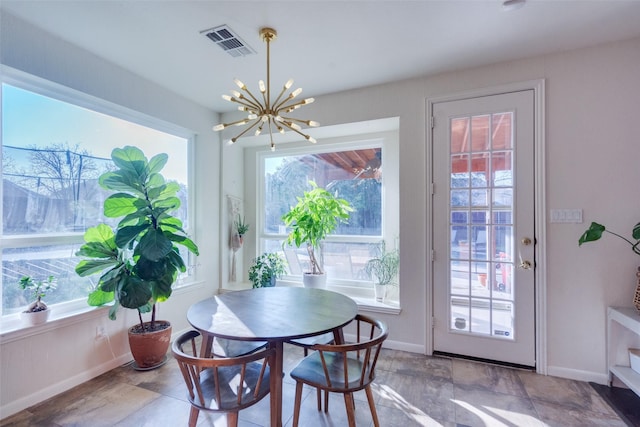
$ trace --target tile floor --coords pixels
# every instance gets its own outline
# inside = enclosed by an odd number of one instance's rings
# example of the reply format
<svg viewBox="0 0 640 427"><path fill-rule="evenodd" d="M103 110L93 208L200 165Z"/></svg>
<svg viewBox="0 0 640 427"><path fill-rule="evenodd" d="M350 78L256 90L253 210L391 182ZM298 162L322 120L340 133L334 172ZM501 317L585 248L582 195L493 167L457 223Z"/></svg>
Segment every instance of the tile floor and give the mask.
<svg viewBox="0 0 640 427"><path fill-rule="evenodd" d="M534 373L461 360L431 357L394 350L383 350L374 389L380 422L383 427L406 426L445 426L449 427L480 426L522 427L527 426L602 426L613 427L626 425L588 383L538 375ZM1 421L0 427L14 426L161 427L187 426L189 407L185 397L186 389L176 363L170 358L165 366L153 371L139 372L126 365L121 367ZM336 395L331 397L329 414L316 411L315 391L307 389L303 398L300 426L347 426L343 397ZM258 404L241 412L239 426L244 427L268 426L268 396ZM283 426L291 426L295 384L287 374L284 387ZM357 426L371 426L372 422L364 391L356 394ZM226 426L224 416L200 413L198 426ZM287 373L302 356L301 348L286 346L285 369Z"/></svg>

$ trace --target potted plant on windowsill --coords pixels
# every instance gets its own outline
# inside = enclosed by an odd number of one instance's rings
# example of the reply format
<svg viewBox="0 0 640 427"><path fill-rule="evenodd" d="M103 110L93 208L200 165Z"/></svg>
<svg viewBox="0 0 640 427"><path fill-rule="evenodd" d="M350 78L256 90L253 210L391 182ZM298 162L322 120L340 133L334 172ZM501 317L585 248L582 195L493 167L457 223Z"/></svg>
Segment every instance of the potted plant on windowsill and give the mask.
<svg viewBox="0 0 640 427"><path fill-rule="evenodd" d="M275 286L276 279L286 273L286 262L282 255L278 253L265 253L254 259L252 264L249 269L249 279L253 284L253 288L267 287L271 287Z"/></svg>
<svg viewBox="0 0 640 427"><path fill-rule="evenodd" d="M33 300L21 314L22 322L26 325L31 326L44 323L48 320L51 311L47 304L42 300L48 292L55 290L56 286L56 282L54 276L48 276L46 280L35 280L29 276L23 276L18 283L21 289L30 291Z"/></svg>
<svg viewBox="0 0 640 427"><path fill-rule="evenodd" d="M376 257L370 259L365 265L365 271L369 278L373 280L375 293L376 301L383 302L386 296L388 286L397 285L396 279L399 268L399 253L397 250L387 251L385 242L383 240L378 246L378 253Z"/></svg>
<svg viewBox="0 0 640 427"><path fill-rule="evenodd" d="M178 183L165 181L160 172L168 160L167 154L159 154L148 160L140 149L128 146L112 150L111 158L118 169L100 175L99 182L100 186L114 192L104 201L104 215L109 218L121 218L114 231L110 226L103 224L88 229L84 235L85 243L76 254L85 258L78 263L75 270L81 277L101 273L96 289L89 294L88 303L94 307L114 302L109 311L109 316L113 321L120 306L137 310L140 323L129 328L129 340L132 353L139 369L149 369L160 365L164 362L171 335L171 324L167 321L156 320L156 304L165 301L171 296L172 286L180 272L186 272L186 266L179 249L179 244L198 256L198 247L186 234L179 219L170 214L180 206L180 200L176 195L180 188ZM151 312L151 320L145 323L141 314ZM152 354L147 354L146 350L153 350Z"/></svg>
<svg viewBox="0 0 640 427"><path fill-rule="evenodd" d="M584 243L599 240L605 232L615 236L623 240L628 243L635 254L640 255L640 222L634 226L631 235L633 240L628 239L617 233L607 230L605 226L596 222L592 222L590 226L580 237L578 242L580 247ZM636 274L638 278L633 303L637 310L640 311L640 266Z"/></svg>
<svg viewBox="0 0 640 427"><path fill-rule="evenodd" d="M315 182L309 181L312 189L304 192L303 196L297 198L298 202L289 212L282 216L285 225L291 229L284 244L299 246L306 244L311 271L303 273L303 285L310 287L326 287L326 278L323 268L316 255L316 250L319 250L320 244L329 234L335 230L339 222L346 222L353 210L348 201L337 197L325 189L318 187Z"/></svg>

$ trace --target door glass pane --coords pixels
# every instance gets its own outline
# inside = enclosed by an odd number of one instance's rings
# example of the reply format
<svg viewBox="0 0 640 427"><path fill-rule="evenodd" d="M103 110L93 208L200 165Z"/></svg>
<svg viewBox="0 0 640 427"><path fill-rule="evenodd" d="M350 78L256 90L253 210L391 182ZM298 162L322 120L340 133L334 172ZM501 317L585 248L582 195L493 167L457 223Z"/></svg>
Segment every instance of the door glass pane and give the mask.
<svg viewBox="0 0 640 427"><path fill-rule="evenodd" d="M513 244L513 157L512 126L513 112L494 114L451 119L450 200L450 297L451 331L461 332L505 339L513 339L514 292L513 285L514 255Z"/></svg>

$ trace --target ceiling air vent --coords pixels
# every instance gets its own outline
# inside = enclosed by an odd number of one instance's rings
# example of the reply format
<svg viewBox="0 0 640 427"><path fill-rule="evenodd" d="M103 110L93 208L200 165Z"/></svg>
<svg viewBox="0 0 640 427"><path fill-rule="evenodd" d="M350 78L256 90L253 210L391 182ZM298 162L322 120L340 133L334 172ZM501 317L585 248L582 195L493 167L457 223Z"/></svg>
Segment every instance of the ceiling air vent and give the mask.
<svg viewBox="0 0 640 427"><path fill-rule="evenodd" d="M245 56L257 53L243 41L226 25L222 25L217 27L201 31L200 33L204 35L233 57Z"/></svg>

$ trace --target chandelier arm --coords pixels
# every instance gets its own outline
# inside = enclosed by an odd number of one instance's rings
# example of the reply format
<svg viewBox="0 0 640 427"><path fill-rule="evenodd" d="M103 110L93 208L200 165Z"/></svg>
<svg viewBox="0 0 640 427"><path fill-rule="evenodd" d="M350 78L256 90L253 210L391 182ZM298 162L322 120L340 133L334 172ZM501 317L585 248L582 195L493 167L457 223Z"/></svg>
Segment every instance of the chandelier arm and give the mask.
<svg viewBox="0 0 640 427"><path fill-rule="evenodd" d="M272 119L269 119L268 122L269 133L270 141L270 147L272 151L275 151L275 144L273 141L272 123Z"/></svg>
<svg viewBox="0 0 640 427"><path fill-rule="evenodd" d="M296 108L300 106L309 104L311 102L309 102L305 99L306 100L301 100L297 102L291 104L279 106L279 109L282 109L287 110L293 108L295 109Z"/></svg>
<svg viewBox="0 0 640 427"><path fill-rule="evenodd" d="M255 119L255 121L244 129L243 131L233 138L231 138L232 143L235 143L239 137L240 138L242 136L257 125L261 120L258 118L259 119Z"/></svg>
<svg viewBox="0 0 640 427"><path fill-rule="evenodd" d="M290 94L278 104L276 106L274 109L276 111L280 110L284 108L288 108L290 106L284 106L286 103L287 102L295 98L292 94Z"/></svg>
<svg viewBox="0 0 640 427"><path fill-rule="evenodd" d="M305 139L310 140L311 136L307 134L305 134L291 126L285 122L281 122L283 126L297 133L305 138Z"/></svg>
<svg viewBox="0 0 640 427"><path fill-rule="evenodd" d="M246 118L233 122L227 123L222 123L219 125L218 126L222 125L224 127L217 129L220 130L221 130L228 127L236 125L241 125L247 123L248 123L248 119Z"/></svg>
<svg viewBox="0 0 640 427"><path fill-rule="evenodd" d="M262 107L260 103L257 98L253 95L249 89L244 86L241 90L245 91L255 103L255 105L256 107L261 109ZM246 98L247 102L250 102L250 100Z"/></svg>
<svg viewBox="0 0 640 427"><path fill-rule="evenodd" d="M243 100L235 99L237 98L232 98L230 102L234 102L243 106L249 108L253 111L259 111L260 107L260 106L255 104L250 100L246 98L243 98Z"/></svg>
<svg viewBox="0 0 640 427"><path fill-rule="evenodd" d="M281 91L278 96L273 103L274 106L273 111L277 112L279 110L279 106L283 103L287 101L289 98L290 97L284 98L286 99L279 104L280 100L286 91L288 89L284 85Z"/></svg>
<svg viewBox="0 0 640 427"><path fill-rule="evenodd" d="M311 120L304 120L291 117L281 116L280 117L284 120L286 120L292 122L296 122L304 124L308 126L312 126L310 124Z"/></svg>

